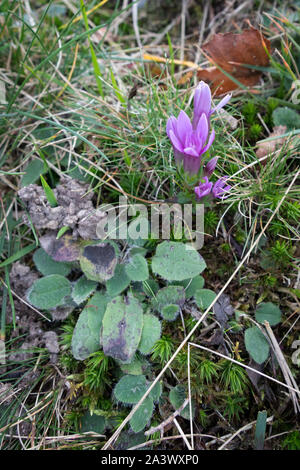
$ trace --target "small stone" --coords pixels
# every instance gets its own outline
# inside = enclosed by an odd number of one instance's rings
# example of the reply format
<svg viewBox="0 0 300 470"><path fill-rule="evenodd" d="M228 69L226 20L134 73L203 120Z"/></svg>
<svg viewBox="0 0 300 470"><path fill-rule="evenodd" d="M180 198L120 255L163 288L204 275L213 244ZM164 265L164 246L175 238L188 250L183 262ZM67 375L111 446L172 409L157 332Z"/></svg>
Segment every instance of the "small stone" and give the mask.
<svg viewBox="0 0 300 470"><path fill-rule="evenodd" d="M19 196L25 204L30 216L31 221L36 229L49 229L57 232L61 227L68 227L73 230L72 236L74 240L80 237L84 239L98 239L96 229L98 222L105 216L105 212L95 210L92 202L93 192L89 190L89 184L84 183L73 179L62 178L59 184L52 190L59 206L51 207L45 195L43 188L34 183L30 185L20 189L18 193ZM24 223L29 225L30 223L27 215L23 214Z"/></svg>

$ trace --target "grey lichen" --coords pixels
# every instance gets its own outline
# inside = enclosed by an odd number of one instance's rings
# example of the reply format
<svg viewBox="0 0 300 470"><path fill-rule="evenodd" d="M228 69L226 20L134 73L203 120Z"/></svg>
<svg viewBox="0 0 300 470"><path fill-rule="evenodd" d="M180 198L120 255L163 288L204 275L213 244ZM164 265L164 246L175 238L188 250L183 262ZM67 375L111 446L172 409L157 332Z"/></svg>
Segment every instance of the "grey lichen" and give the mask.
<svg viewBox="0 0 300 470"><path fill-rule="evenodd" d="M98 223L102 220L105 215L103 211L95 209L92 200L93 196L93 192L89 190L89 185L80 181L68 178L62 178L60 182L53 190L58 205L52 208L45 195L44 189L36 184L31 184L20 189L18 194L25 205L32 223L36 229L48 229L56 231L63 227L69 227L72 231L73 240L79 238L86 239L97 239L96 228ZM24 222L29 225L29 219L27 214L23 214L23 218Z"/></svg>

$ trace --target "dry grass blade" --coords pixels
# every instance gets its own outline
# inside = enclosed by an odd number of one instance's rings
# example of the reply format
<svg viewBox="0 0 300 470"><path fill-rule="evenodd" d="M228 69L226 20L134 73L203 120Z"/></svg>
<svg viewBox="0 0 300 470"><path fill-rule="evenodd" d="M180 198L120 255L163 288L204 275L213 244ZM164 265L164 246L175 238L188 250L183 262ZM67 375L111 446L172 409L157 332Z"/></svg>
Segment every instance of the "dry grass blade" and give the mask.
<svg viewBox="0 0 300 470"><path fill-rule="evenodd" d="M292 374L283 354L281 350L274 334L268 322L266 320L264 323L275 354L280 367L287 384L289 387L289 392L294 406L294 410L296 414L300 412L300 407L299 398L297 398L297 393L300 398L300 392L297 384Z"/></svg>
<svg viewBox="0 0 300 470"><path fill-rule="evenodd" d="M194 446L193 429L193 424L192 403L191 384L191 373L190 354L190 343L188 343L188 388L189 406L190 428L191 438L191 442L192 450L194 450Z"/></svg>
<svg viewBox="0 0 300 470"><path fill-rule="evenodd" d="M141 449L146 446L149 446L153 444L158 444L156 443L161 442L173 440L182 439L182 435L178 435L174 436L171 436L163 437L158 440L150 440L132 447L127 450L134 450ZM213 440L210 442L224 442L224 438L220 437L219 438L209 434L205 434L197 433L193 435L193 437L206 438L210 438ZM192 437L191 435L187 434L184 435L188 438ZM228 435L224 437L228 438Z"/></svg>
<svg viewBox="0 0 300 470"><path fill-rule="evenodd" d="M192 448L186 437L186 436L183 431L178 422L175 417L174 419L174 423L176 426L186 445L189 450L192 450Z"/></svg>
<svg viewBox="0 0 300 470"><path fill-rule="evenodd" d="M30 420L37 414L40 413L40 412L51 404L53 400L53 398L51 398L48 402L36 410L32 412L29 409L28 415L24 416L23 418L16 421L12 423L10 423L1 428L0 429L0 433L10 428L12 428L23 422L27 419L31 419Z"/></svg>
<svg viewBox="0 0 300 470"><path fill-rule="evenodd" d="M44 435L43 440L45 440L47 445L53 444L62 441L72 441L79 440L85 437L98 438L105 438L105 435L99 434L95 432L91 431L87 432L85 432L81 434L63 435L59 436L45 436ZM38 445L34 445L34 446L29 449L31 450L40 450L41 444L39 443ZM79 445L79 443L76 444Z"/></svg>

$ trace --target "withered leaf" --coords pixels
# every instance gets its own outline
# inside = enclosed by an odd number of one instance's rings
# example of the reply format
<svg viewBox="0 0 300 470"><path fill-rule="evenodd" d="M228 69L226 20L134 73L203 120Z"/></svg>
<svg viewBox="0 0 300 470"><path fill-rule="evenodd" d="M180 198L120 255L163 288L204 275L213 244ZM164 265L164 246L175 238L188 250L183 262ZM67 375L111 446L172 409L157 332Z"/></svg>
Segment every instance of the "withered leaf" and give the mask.
<svg viewBox="0 0 300 470"><path fill-rule="evenodd" d="M128 94L128 101L130 100L137 95L138 89L143 85L140 83L136 82L130 90Z"/></svg>
<svg viewBox="0 0 300 470"><path fill-rule="evenodd" d="M190 81L194 75L194 72L192 71L190 71L186 73L178 80L177 85L180 86L185 85L185 84L190 82Z"/></svg>
<svg viewBox="0 0 300 470"><path fill-rule="evenodd" d="M261 159L264 157L269 156L271 157L273 152L277 151L284 147L286 151L296 149L297 145L299 145L299 137L295 135L292 139L286 135L287 130L286 126L279 125L273 128L273 132L269 135L268 139L273 138L273 140L268 140L259 142L257 147L256 154L257 158ZM269 159L266 158L260 162L264 165L266 165ZM280 138L280 136L284 136Z"/></svg>
<svg viewBox="0 0 300 470"><path fill-rule="evenodd" d="M254 371L249 369L247 369L246 372L249 378L256 389L258 392L259 390L258 384L262 376ZM253 369L257 370L258 372L262 372L264 369L264 364L260 364L256 363L251 357L249 364L247 365Z"/></svg>
<svg viewBox="0 0 300 470"><path fill-rule="evenodd" d="M80 265L82 270L88 279L100 282L103 282L109 279L113 276L117 261L116 253L114 248L111 244L107 243L102 243L95 245L89 245L85 246L81 255L79 258Z"/></svg>
<svg viewBox="0 0 300 470"><path fill-rule="evenodd" d="M80 257L81 246L79 242L75 240L74 241L70 235L65 235L58 239L56 239L56 234L48 234L40 238L40 243L45 252L55 261L67 262L71 262L76 260Z"/></svg>
<svg viewBox="0 0 300 470"><path fill-rule="evenodd" d="M252 86L257 83L261 75L259 71L245 67L245 65L261 66L266 67L269 63L269 57L266 51L270 52L270 41L266 38L256 28L252 28L239 33L235 33L215 34L211 40L202 47L203 51L208 55L212 62L220 67L226 72L231 75L245 86ZM213 67L203 70L198 70L197 77L201 80L212 82L212 90L215 91L217 96L238 88L238 85L228 77L217 67Z"/></svg>
<svg viewBox="0 0 300 470"><path fill-rule="evenodd" d="M108 303L102 323L102 329L100 339L105 355L110 356L124 363L130 363L138 347L141 337L143 325L143 310L137 299L130 294L126 297L118 296Z"/></svg>
<svg viewBox="0 0 300 470"><path fill-rule="evenodd" d="M230 302L230 297L225 294L221 294L221 295L214 305L213 307L213 311L217 320L223 329L227 326L228 317L232 316L234 312L234 308L232 306Z"/></svg>

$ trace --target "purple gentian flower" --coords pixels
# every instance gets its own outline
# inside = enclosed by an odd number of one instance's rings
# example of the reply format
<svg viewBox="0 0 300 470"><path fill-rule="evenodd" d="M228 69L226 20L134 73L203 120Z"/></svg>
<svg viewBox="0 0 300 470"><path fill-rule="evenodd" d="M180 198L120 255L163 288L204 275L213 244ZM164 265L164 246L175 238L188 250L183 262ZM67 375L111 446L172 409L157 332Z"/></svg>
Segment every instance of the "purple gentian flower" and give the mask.
<svg viewBox="0 0 300 470"><path fill-rule="evenodd" d="M176 163L183 162L184 171L191 174L197 174L200 168L201 162L201 155L207 151L212 144L215 137L215 133L213 129L205 146L207 140L209 131L209 124L205 113L202 114L198 121L197 125L194 129L191 122L185 111L180 111L179 115L177 119L173 116L168 119L166 129L167 134L171 141L174 149Z"/></svg>
<svg viewBox="0 0 300 470"><path fill-rule="evenodd" d="M214 171L218 160L218 157L215 157L210 160L209 160L205 166L203 174L205 176L210 177Z"/></svg>
<svg viewBox="0 0 300 470"><path fill-rule="evenodd" d="M212 189L213 184L212 183L208 181L208 177L206 176L202 179L204 179L204 183L199 183L199 186L195 187L195 193L198 199L200 199L210 194Z"/></svg>
<svg viewBox="0 0 300 470"><path fill-rule="evenodd" d="M215 198L225 199L230 195L226 195L226 193L228 193L230 191L231 187L230 185L225 186L226 182L226 180L229 178L227 176L220 178L214 185L212 189L212 193Z"/></svg>
<svg viewBox="0 0 300 470"><path fill-rule="evenodd" d="M210 116L211 114L225 106L231 98L232 94L227 94L218 104L217 106L212 109L211 106L211 93L210 88L205 82L201 81L197 87L195 91L194 98L194 111L193 120L192 124L194 129L196 128L201 117L203 113L205 114L209 124Z"/></svg>

